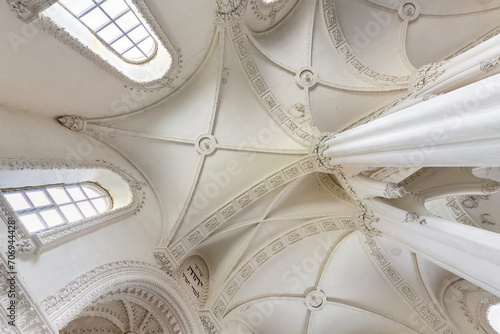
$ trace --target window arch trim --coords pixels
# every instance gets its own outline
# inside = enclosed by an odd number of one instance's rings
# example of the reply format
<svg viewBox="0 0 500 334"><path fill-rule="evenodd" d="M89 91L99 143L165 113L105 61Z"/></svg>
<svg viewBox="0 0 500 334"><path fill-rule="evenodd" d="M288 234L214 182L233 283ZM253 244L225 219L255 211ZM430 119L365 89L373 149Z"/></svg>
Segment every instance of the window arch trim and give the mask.
<svg viewBox="0 0 500 334"><path fill-rule="evenodd" d="M94 217L84 219L74 223L55 227L51 229L41 231L37 233L30 233L22 224L18 222L15 214L10 208L3 194L0 191L0 217L6 225L13 221L15 222L16 250L16 254L39 254L45 247L73 238L82 233L89 232L120 219L126 218L135 214L143 207L145 199L145 182L137 180L134 176L127 171L104 160L88 161L60 160L52 160L4 159L0 159L0 172L5 171L17 171L21 172L28 171L67 170L103 170L109 172L122 179L130 190L130 199L128 203L123 203L112 210Z"/></svg>

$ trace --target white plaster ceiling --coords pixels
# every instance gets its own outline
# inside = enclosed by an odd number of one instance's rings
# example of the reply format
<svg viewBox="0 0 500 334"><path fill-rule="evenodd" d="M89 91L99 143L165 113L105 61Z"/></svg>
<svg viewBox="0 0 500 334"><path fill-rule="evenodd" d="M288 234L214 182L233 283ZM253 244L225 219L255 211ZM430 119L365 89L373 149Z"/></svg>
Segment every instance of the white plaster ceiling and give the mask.
<svg viewBox="0 0 500 334"><path fill-rule="evenodd" d="M295 230L301 237L263 263L240 288L226 308L228 334L262 301L280 300L273 312L254 333L341 333L423 333L432 332L391 285L360 235L347 227L355 207L331 193L307 167L307 154L312 136L324 131L339 131L401 96L408 87L408 77L421 65L446 59L494 29L498 24L500 1L444 1L418 0L422 14L414 21L404 22L397 13L398 0L276 1L278 13L273 21L261 13L271 8L255 0L250 1L237 38L221 25L214 24L215 7L212 1L152 0L147 2L158 22L182 57L182 67L174 89L132 91L118 79L47 34L38 32L15 50L8 39L9 33L22 34L23 24L9 11L5 1L0 2L0 67L0 104L14 110L37 114L53 119L64 114L74 114L88 119L88 132L104 141L131 162L148 181L157 201L161 206L162 239L158 246L173 250L182 244L187 246L190 239L215 213L221 217L227 207L265 182L268 192L230 215L213 231L196 240L188 251L202 255L210 266L212 283L209 302L215 303L236 274L251 260L278 238L287 238ZM310 135L306 140L277 124L265 106L263 98L255 90L242 63L236 41L247 40L248 50L266 86L291 119ZM318 242L304 233L311 223L319 224L326 219L336 219L338 230L322 230L316 234L336 246L324 253L317 268L294 289L278 280L280 275L313 255ZM433 304L429 285L420 279L422 274L410 252L388 241L380 241L381 247L426 303ZM357 73L335 45L325 20L325 8L331 10L333 6L347 45L357 52L357 59L382 76L395 76L394 80L372 80L368 75ZM323 290L327 298L326 308L311 315L304 303L306 293L314 287ZM316 86L302 88L296 81L297 70L305 66L311 67L318 76ZM205 155L198 153L195 146L200 135L213 135L217 141L215 152ZM364 38L378 24L380 30ZM437 270L429 269L430 281Z"/></svg>

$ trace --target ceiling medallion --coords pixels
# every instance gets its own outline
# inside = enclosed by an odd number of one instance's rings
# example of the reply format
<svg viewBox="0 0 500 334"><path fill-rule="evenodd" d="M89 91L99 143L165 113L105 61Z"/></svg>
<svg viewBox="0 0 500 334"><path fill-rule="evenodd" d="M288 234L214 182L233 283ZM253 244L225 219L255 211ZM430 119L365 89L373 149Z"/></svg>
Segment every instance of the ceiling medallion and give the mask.
<svg viewBox="0 0 500 334"><path fill-rule="evenodd" d="M409 0L411 1L402 1L399 7L398 11L400 18L404 21L412 21L416 19L419 16L420 12L420 7L416 1Z"/></svg>
<svg viewBox="0 0 500 334"><path fill-rule="evenodd" d="M306 298L305 303L307 308L312 311L318 311L323 309L326 305L326 297L324 293L319 290L315 290L310 292L306 295Z"/></svg>
<svg viewBox="0 0 500 334"><path fill-rule="evenodd" d="M298 70L296 75L295 78L297 83L299 87L304 88L309 88L315 85L318 79L318 74L314 71L312 67L302 67Z"/></svg>
<svg viewBox="0 0 500 334"><path fill-rule="evenodd" d="M201 135L196 139L195 146L197 152L201 155L208 155L214 152L216 148L217 141L214 136L206 134L205 135Z"/></svg>

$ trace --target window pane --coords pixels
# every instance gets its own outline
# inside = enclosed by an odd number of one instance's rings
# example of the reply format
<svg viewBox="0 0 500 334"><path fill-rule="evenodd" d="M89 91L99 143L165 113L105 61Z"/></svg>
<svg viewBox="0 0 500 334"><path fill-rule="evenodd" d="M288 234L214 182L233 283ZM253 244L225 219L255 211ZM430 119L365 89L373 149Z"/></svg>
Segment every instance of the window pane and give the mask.
<svg viewBox="0 0 500 334"><path fill-rule="evenodd" d="M130 32L128 34L131 39L136 43L148 36L150 36L149 35L146 29L141 25Z"/></svg>
<svg viewBox="0 0 500 334"><path fill-rule="evenodd" d="M100 8L96 8L81 18L82 22L83 22L91 29L95 31L96 30L103 25L109 21L108 17L104 14Z"/></svg>
<svg viewBox="0 0 500 334"><path fill-rule="evenodd" d="M91 186L83 185L82 188L87 196L90 198L94 198L99 197L105 195L98 192L93 188Z"/></svg>
<svg viewBox="0 0 500 334"><path fill-rule="evenodd" d="M63 204L71 202L70 198L62 187L59 187L55 188L48 188L47 190L51 196L54 201L58 204Z"/></svg>
<svg viewBox="0 0 500 334"><path fill-rule="evenodd" d="M48 226L51 227L59 225L64 224L64 221L58 212L54 209L52 209L48 210L40 211L40 214Z"/></svg>
<svg viewBox="0 0 500 334"><path fill-rule="evenodd" d="M19 217L21 221L28 230L30 232L35 232L41 230L45 228L44 226L36 214L28 214L30 215L19 216Z"/></svg>
<svg viewBox="0 0 500 334"><path fill-rule="evenodd" d="M43 191L39 190L37 191L32 191L26 192L27 195L35 207L45 206L51 204L51 203L48 199Z"/></svg>
<svg viewBox="0 0 500 334"><path fill-rule="evenodd" d="M115 21L121 28L122 29L126 32L132 28L133 27L140 23L135 15L131 11L126 14Z"/></svg>
<svg viewBox="0 0 500 334"><path fill-rule="evenodd" d="M10 194L4 194L9 203L15 211L22 210L30 208L30 206L24 198L21 193L12 193Z"/></svg>
<svg viewBox="0 0 500 334"><path fill-rule="evenodd" d="M124 36L114 43L113 42L112 46L119 54L123 54L122 53L133 45L131 41L125 36Z"/></svg>
<svg viewBox="0 0 500 334"><path fill-rule="evenodd" d="M108 0L101 5L101 7L110 17L114 19L118 15L129 9L129 8L126 3L122 0Z"/></svg>
<svg viewBox="0 0 500 334"><path fill-rule="evenodd" d="M123 56L124 58L130 61L141 61L146 59L146 58L142 52L136 47L135 47L123 54Z"/></svg>
<svg viewBox="0 0 500 334"><path fill-rule="evenodd" d="M105 41L108 43L110 42L122 34L122 33L117 27L115 24L111 24L99 32L98 33L99 37L100 37Z"/></svg>
<svg viewBox="0 0 500 334"><path fill-rule="evenodd" d="M84 202L77 203L78 206L82 212L85 216L86 217L90 217L96 215L97 213L89 202L86 201Z"/></svg>
<svg viewBox="0 0 500 334"><path fill-rule="evenodd" d="M97 199L92 200L92 202L95 207L98 211L100 213L106 212L108 208L108 204L106 200L107 199L101 198Z"/></svg>
<svg viewBox="0 0 500 334"><path fill-rule="evenodd" d="M67 8L74 14L78 16L85 11L95 5L91 0L59 0L59 2Z"/></svg>
<svg viewBox="0 0 500 334"><path fill-rule="evenodd" d="M61 210L66 218L70 223L83 219L83 217L74 204L68 204L70 205L65 205L60 207Z"/></svg>
<svg viewBox="0 0 500 334"><path fill-rule="evenodd" d="M155 44L154 40L150 37L149 37L138 45L143 52L147 55L149 56L153 54L155 49Z"/></svg>
<svg viewBox="0 0 500 334"><path fill-rule="evenodd" d="M79 187L67 187L66 189L69 193L73 199L74 201L85 200L86 198L82 191L81 191Z"/></svg>

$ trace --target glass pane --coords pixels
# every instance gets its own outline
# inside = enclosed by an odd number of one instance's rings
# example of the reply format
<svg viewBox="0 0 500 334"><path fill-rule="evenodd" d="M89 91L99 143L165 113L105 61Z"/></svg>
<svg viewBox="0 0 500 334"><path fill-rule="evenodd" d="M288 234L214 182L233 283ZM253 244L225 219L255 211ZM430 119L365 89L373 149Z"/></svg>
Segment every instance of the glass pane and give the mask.
<svg viewBox="0 0 500 334"><path fill-rule="evenodd" d="M491 306L488 311L488 320L490 324L494 330L500 333L500 304L496 304L492 306Z"/></svg>
<svg viewBox="0 0 500 334"><path fill-rule="evenodd" d="M89 198L94 198L99 197L104 195L100 193L93 188L93 187L85 185L82 185L82 188L86 194Z"/></svg>
<svg viewBox="0 0 500 334"><path fill-rule="evenodd" d="M35 207L45 206L51 204L51 203L43 191L39 190L37 191L32 191L26 192L27 195Z"/></svg>
<svg viewBox="0 0 500 334"><path fill-rule="evenodd" d="M124 58L130 61L142 61L147 59L141 51L136 47L135 47L131 49L124 54L123 55Z"/></svg>
<svg viewBox="0 0 500 334"><path fill-rule="evenodd" d="M128 13L116 20L115 22L126 32L132 28L133 27L140 23L137 18L133 13L134 12L128 12Z"/></svg>
<svg viewBox="0 0 500 334"><path fill-rule="evenodd" d="M15 211L17 211L27 209L31 207L20 193L12 193L10 194L4 194L9 203Z"/></svg>
<svg viewBox="0 0 500 334"><path fill-rule="evenodd" d="M154 53L155 49L155 43L153 39L154 38L149 37L138 45L143 52L147 55L150 56Z"/></svg>
<svg viewBox="0 0 500 334"><path fill-rule="evenodd" d="M150 36L149 35L146 29L141 25L130 32L128 34L131 39L136 43L148 36Z"/></svg>
<svg viewBox="0 0 500 334"><path fill-rule="evenodd" d="M102 10L98 8L96 8L81 18L82 22L83 22L91 29L95 31L96 30L103 25L109 21L108 17L104 14Z"/></svg>
<svg viewBox="0 0 500 334"><path fill-rule="evenodd" d="M44 226L36 214L27 214L29 215L19 216L19 217L21 221L28 230L30 232L35 232L41 230L45 228Z"/></svg>
<svg viewBox="0 0 500 334"><path fill-rule="evenodd" d="M126 1L120 0L108 0L102 4L101 7L110 17L114 19L118 15L129 9L129 8L125 2Z"/></svg>
<svg viewBox="0 0 500 334"><path fill-rule="evenodd" d="M90 203L86 201L84 202L77 203L78 206L82 212L85 216L86 217L90 217L96 215L97 213Z"/></svg>
<svg viewBox="0 0 500 334"><path fill-rule="evenodd" d="M99 37L101 37L105 42L109 43L116 38L122 34L122 33L115 24L111 24L99 32L98 33Z"/></svg>
<svg viewBox="0 0 500 334"><path fill-rule="evenodd" d="M54 188L48 188L47 190L52 198L56 203L57 204L63 204L71 202L70 198L62 187L58 187Z"/></svg>
<svg viewBox="0 0 500 334"><path fill-rule="evenodd" d="M59 2L67 8L74 14L78 16L85 11L95 5L91 0L59 0Z"/></svg>
<svg viewBox="0 0 500 334"><path fill-rule="evenodd" d="M86 198L82 191L81 191L79 187L67 187L66 189L69 193L73 199L74 201L85 200Z"/></svg>
<svg viewBox="0 0 500 334"><path fill-rule="evenodd" d="M48 226L51 227L59 225L64 224L64 221L58 212L54 209L52 209L48 210L40 211L40 214Z"/></svg>
<svg viewBox="0 0 500 334"><path fill-rule="evenodd" d="M69 204L71 205L65 205L60 207L61 210L66 218L70 223L83 219L83 217L74 204Z"/></svg>
<svg viewBox="0 0 500 334"><path fill-rule="evenodd" d="M95 207L98 211L100 213L107 211L108 207L108 205L106 199L102 198L98 199L96 199L92 200L92 202Z"/></svg>
<svg viewBox="0 0 500 334"><path fill-rule="evenodd" d="M113 42L112 47L120 54L124 53L122 52L129 48L133 45L131 41L126 37L124 36L114 43Z"/></svg>

